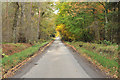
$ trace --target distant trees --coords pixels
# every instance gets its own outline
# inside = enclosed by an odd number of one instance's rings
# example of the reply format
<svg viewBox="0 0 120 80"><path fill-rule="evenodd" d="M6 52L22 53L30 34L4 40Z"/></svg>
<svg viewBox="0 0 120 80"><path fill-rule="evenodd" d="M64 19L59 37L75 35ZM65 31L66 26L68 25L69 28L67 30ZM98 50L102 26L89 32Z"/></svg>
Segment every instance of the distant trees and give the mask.
<svg viewBox="0 0 120 80"><path fill-rule="evenodd" d="M55 25L50 23L54 23L54 19L53 19L55 15L53 12L51 4L53 3L47 2L34 3L30 2L4 2L2 5L2 33L3 31L2 36L3 42L15 42L13 43L22 42L32 42L42 40L46 40L50 39L50 35L54 34L55 30L54 27Z"/></svg>
<svg viewBox="0 0 120 80"><path fill-rule="evenodd" d="M60 30L61 29L58 29L62 35L63 39L68 40L74 40L79 41L79 40L87 42L92 42L97 41L99 43L100 41L107 40L112 42L119 43L120 39L117 37L119 37L119 33L118 29L119 29L118 23L119 25L118 18L118 2L95 2L97 3L91 2L80 2L82 3L76 2L71 2L67 3L63 2L65 3L60 3L57 5L57 9L59 9L59 13L56 20L56 26L58 26L57 29L60 25L64 25L64 29Z"/></svg>

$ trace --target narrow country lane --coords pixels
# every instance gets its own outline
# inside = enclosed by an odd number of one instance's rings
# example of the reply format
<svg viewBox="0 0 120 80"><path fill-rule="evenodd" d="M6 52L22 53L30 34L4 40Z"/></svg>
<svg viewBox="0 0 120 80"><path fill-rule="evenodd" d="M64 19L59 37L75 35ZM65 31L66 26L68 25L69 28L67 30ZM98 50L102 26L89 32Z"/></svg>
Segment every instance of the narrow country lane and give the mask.
<svg viewBox="0 0 120 80"><path fill-rule="evenodd" d="M1 9L0 13L1 15L0 26L0 34L1 32L0 41L0 49L1 57L0 64L1 62L0 78L3 80L34 80L38 80L42 79L46 80L49 79L53 80L53 78L58 80L60 79L65 80L71 78L73 80L77 79L80 80L113 80L120 79L120 48L120 23L119 16L120 12L119 7L120 7L119 2L120 0L1 0ZM65 41L66 43L62 42Z"/></svg>
<svg viewBox="0 0 120 80"><path fill-rule="evenodd" d="M67 47L61 42L59 38L56 38L56 39L45 52L41 57L37 56L38 57L40 58L36 61L34 60L28 65L23 69L21 69L23 70L12 77L16 78L105 78L104 74L91 65L90 63L83 58L78 55L75 56L73 53L75 53ZM30 65L31 65L33 66L31 68ZM34 64L36 65L32 65L32 64ZM75 57L78 56L77 58Z"/></svg>

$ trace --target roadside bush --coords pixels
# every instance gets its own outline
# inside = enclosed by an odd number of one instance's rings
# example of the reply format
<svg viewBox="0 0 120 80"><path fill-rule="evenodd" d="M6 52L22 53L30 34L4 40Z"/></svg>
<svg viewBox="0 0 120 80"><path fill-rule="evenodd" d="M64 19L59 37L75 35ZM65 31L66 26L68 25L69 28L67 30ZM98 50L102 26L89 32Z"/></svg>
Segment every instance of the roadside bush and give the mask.
<svg viewBox="0 0 120 80"><path fill-rule="evenodd" d="M101 43L108 45L112 45L112 42L105 40Z"/></svg>
<svg viewBox="0 0 120 80"><path fill-rule="evenodd" d="M119 44L118 51L120 51L120 46Z"/></svg>

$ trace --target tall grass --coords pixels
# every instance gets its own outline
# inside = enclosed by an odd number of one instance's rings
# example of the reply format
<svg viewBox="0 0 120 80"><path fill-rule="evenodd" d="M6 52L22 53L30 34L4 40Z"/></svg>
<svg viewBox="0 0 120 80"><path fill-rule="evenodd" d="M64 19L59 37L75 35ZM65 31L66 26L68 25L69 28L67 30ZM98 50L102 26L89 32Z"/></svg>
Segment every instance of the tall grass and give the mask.
<svg viewBox="0 0 120 80"><path fill-rule="evenodd" d="M81 48L84 53L85 53L93 59L97 60L101 65L110 69L114 69L112 68L114 67L118 68L118 62L117 62L114 60L107 59L107 58L98 54L91 51L87 50L83 48Z"/></svg>
<svg viewBox="0 0 120 80"><path fill-rule="evenodd" d="M74 46L79 52L79 53L84 54L85 54L91 58L93 60L94 60L104 67L106 70L106 67L113 76L114 74L117 75L117 73L116 73L118 69L119 64L118 64L117 60L118 62L117 51L118 53L117 48L118 48L117 44L114 48L113 46L114 45L105 46L101 44L102 45L98 44L92 43L76 42L66 42L69 44ZM103 52L106 51L104 50L108 51L112 51L114 49L114 53L113 54ZM101 49L101 51L103 51L102 53L98 53L100 52L96 50ZM80 45L84 45L82 47L78 46ZM97 49L92 48L94 47ZM111 57L108 56L111 55ZM108 55L105 55L106 54Z"/></svg>

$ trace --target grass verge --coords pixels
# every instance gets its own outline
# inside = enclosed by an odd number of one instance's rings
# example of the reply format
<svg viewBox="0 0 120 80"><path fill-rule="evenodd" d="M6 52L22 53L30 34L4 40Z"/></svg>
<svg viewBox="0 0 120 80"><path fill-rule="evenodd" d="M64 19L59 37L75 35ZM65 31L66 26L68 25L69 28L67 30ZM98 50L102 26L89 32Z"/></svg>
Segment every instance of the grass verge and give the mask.
<svg viewBox="0 0 120 80"><path fill-rule="evenodd" d="M36 52L40 49L39 48L50 42L49 40L48 42L44 42L40 44L41 43L38 43L35 45L24 50L20 52L7 57L4 57L2 60L2 69L3 67L2 73L4 74L10 69L17 65L17 64L22 62L23 61L27 58L31 56Z"/></svg>
<svg viewBox="0 0 120 80"><path fill-rule="evenodd" d="M118 70L118 63L116 59L112 58L112 59L107 57L108 55L105 56L100 54L101 53L98 53L95 49L91 50L93 49L88 49L89 45L86 49L84 46L84 43L83 43L81 48L79 45L81 43L77 42L71 42L73 43L67 42L69 44L75 47L79 53L80 53L84 55L84 54L89 57L86 58L90 57L92 60L93 62L94 60L95 64L98 64L96 65L101 64L98 66L102 66L103 68L101 69L105 68L104 69L108 70L109 74L116 78L117 76L118 71L117 73ZM97 47L102 47L101 46L97 46ZM114 52L113 56L115 54ZM86 42L85 45L86 47ZM95 48L96 46L94 45Z"/></svg>

